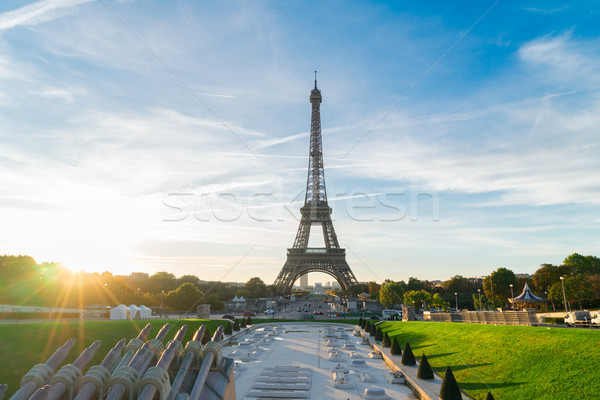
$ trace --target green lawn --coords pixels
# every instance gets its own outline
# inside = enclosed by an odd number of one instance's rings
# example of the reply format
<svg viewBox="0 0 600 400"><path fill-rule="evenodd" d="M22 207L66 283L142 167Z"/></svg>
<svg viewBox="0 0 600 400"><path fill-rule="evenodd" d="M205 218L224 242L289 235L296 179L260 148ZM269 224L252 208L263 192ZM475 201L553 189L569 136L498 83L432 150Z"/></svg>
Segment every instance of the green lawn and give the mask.
<svg viewBox="0 0 600 400"><path fill-rule="evenodd" d="M574 329L515 326L501 326L432 322L386 322L382 324L382 331L398 338L403 347L408 340L417 358L425 353L435 372L442 373L448 365L452 368L460 387L478 399L484 399L489 390L496 399L537 399L600 399L600 380L598 376L600 369L600 353L597 348L600 343L600 330Z"/></svg>
<svg viewBox="0 0 600 400"><path fill-rule="evenodd" d="M62 344L71 338L76 338L77 342L66 359L65 363L72 363L83 350L96 340L101 340L102 344L89 366L99 364L111 348L122 338L129 340L136 337L138 333L148 322L152 322L152 329L148 338L154 338L162 326L166 323L170 323L171 327L164 343L173 338L178 329L184 324L188 325L184 344L189 340L200 325L206 325L212 333L224 321L192 320L153 320L149 321L103 321L45 322L6 324L0 324L0 383L5 383L9 385L6 399L19 388L21 378L36 364L45 362Z"/></svg>

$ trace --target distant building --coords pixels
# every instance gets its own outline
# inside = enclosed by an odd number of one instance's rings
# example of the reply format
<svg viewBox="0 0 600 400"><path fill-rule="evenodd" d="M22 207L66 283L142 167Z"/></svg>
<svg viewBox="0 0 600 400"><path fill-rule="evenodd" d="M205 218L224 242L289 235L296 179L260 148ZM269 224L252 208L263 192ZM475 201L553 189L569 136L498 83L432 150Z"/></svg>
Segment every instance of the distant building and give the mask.
<svg viewBox="0 0 600 400"><path fill-rule="evenodd" d="M300 286L303 287L307 287L308 285L308 274L305 274L300 277Z"/></svg>
<svg viewBox="0 0 600 400"><path fill-rule="evenodd" d="M515 273L515 277L519 278L523 278L532 279L533 277L533 275L532 274L524 273Z"/></svg>
<svg viewBox="0 0 600 400"><path fill-rule="evenodd" d="M140 272L133 272L126 278L128 282L135 282L147 280L149 278L149 274L148 273Z"/></svg>

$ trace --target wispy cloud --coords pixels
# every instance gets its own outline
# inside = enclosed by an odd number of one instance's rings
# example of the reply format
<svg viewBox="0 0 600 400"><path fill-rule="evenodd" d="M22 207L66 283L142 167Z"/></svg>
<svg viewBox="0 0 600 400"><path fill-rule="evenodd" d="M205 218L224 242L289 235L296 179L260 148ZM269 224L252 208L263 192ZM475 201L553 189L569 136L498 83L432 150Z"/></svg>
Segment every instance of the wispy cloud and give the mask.
<svg viewBox="0 0 600 400"><path fill-rule="evenodd" d="M37 25L63 16L71 12L76 6L94 1L95 0L43 0L20 8L12 11L8 11L0 14L0 31L9 29L23 25Z"/></svg>

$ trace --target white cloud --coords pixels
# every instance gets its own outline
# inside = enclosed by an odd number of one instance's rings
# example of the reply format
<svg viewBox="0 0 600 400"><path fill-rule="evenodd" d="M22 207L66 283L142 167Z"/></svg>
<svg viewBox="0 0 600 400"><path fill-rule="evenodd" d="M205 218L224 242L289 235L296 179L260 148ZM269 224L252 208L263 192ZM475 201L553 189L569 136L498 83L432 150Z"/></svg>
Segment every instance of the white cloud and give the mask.
<svg viewBox="0 0 600 400"><path fill-rule="evenodd" d="M20 8L16 10L4 12L0 16L0 31L9 29L23 25L35 25L59 18L72 11L72 9L81 4L92 2L93 0L43 0Z"/></svg>

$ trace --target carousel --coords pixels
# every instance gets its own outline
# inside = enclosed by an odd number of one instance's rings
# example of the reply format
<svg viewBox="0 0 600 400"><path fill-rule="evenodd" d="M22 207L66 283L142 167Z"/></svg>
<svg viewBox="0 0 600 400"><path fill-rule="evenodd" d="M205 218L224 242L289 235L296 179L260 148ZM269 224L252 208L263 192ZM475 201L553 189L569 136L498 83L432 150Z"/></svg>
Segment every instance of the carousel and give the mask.
<svg viewBox="0 0 600 400"><path fill-rule="evenodd" d="M521 294L513 299L509 299L510 303L514 302L515 309L535 309L541 307L542 304L548 303L548 300L537 296L532 292L527 283L526 283Z"/></svg>

